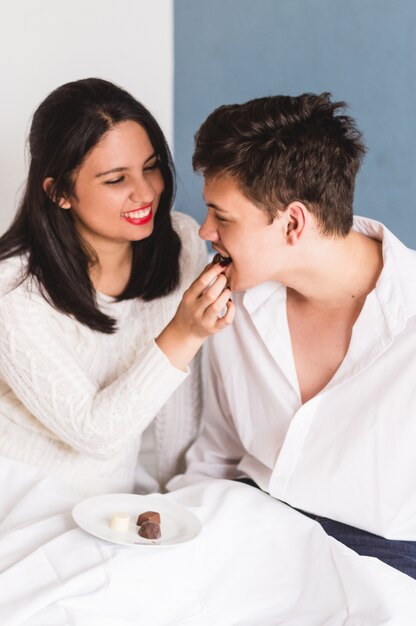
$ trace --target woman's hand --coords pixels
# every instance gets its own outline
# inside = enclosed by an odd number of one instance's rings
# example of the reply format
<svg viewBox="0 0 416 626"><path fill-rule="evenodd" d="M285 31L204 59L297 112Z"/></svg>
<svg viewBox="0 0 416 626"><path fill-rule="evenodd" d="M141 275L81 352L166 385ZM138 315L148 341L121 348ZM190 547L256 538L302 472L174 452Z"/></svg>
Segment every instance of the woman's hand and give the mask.
<svg viewBox="0 0 416 626"><path fill-rule="evenodd" d="M232 323L235 315L235 307L230 298L231 292L226 285L227 281L223 273L224 269L220 264L209 264L184 294L181 302L173 319L157 338L156 342L159 347L166 355L174 366L180 369L185 369L208 336L214 334Z"/></svg>

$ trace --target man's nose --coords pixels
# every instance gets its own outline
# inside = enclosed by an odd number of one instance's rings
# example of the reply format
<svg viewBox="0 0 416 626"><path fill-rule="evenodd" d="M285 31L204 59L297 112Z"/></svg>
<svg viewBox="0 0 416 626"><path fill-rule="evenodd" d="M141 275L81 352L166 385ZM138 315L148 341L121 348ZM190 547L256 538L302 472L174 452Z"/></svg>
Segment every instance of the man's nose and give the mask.
<svg viewBox="0 0 416 626"><path fill-rule="evenodd" d="M208 241L212 241L214 242L219 240L219 237L215 222L215 220L208 214L207 214L204 221L201 226L199 230L199 235L203 240Z"/></svg>

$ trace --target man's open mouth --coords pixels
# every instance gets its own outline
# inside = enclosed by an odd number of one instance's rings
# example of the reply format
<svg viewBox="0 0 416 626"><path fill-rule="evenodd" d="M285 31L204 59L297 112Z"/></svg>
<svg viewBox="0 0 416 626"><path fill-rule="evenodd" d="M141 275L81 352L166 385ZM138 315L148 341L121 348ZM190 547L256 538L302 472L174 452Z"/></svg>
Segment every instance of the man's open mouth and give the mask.
<svg viewBox="0 0 416 626"><path fill-rule="evenodd" d="M228 265L232 262L232 258L230 257L226 257L220 254L221 253L216 253L213 259L213 263L220 263L220 265L224 267Z"/></svg>

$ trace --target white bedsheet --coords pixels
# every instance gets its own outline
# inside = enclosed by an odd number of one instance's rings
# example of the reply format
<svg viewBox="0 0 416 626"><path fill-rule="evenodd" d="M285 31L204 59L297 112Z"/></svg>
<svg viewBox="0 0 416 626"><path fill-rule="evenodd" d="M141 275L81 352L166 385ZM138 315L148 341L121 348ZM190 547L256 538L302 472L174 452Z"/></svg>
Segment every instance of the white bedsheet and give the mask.
<svg viewBox="0 0 416 626"><path fill-rule="evenodd" d="M416 581L374 559L360 556L326 535L318 524L254 488L224 480L210 481L185 488L165 496L189 508L200 518L204 529L192 542L165 549L133 549L114 545L94 538L76 527L70 513L75 500L56 482L35 469L0 457L0 626L7 626L177 626L343 626L416 625Z"/></svg>

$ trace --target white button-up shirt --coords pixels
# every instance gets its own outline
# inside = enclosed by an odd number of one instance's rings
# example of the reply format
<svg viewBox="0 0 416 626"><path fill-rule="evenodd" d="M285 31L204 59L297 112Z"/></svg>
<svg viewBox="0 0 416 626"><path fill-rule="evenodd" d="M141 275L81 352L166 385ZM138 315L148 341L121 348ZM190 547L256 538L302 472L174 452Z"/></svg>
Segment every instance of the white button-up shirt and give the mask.
<svg viewBox="0 0 416 626"><path fill-rule="evenodd" d="M205 354L205 381L203 426L200 436L187 455L189 465L185 482L204 476L232 478L247 475L273 496L297 508L346 523L392 539L416 540L416 253L406 247L379 222L355 217L354 229L382 242L384 265L374 290L369 294L354 326L347 354L331 381L312 399L302 404L293 356L286 312L286 288L277 282L267 282L233 297L238 310L234 324L209 340Z"/></svg>

